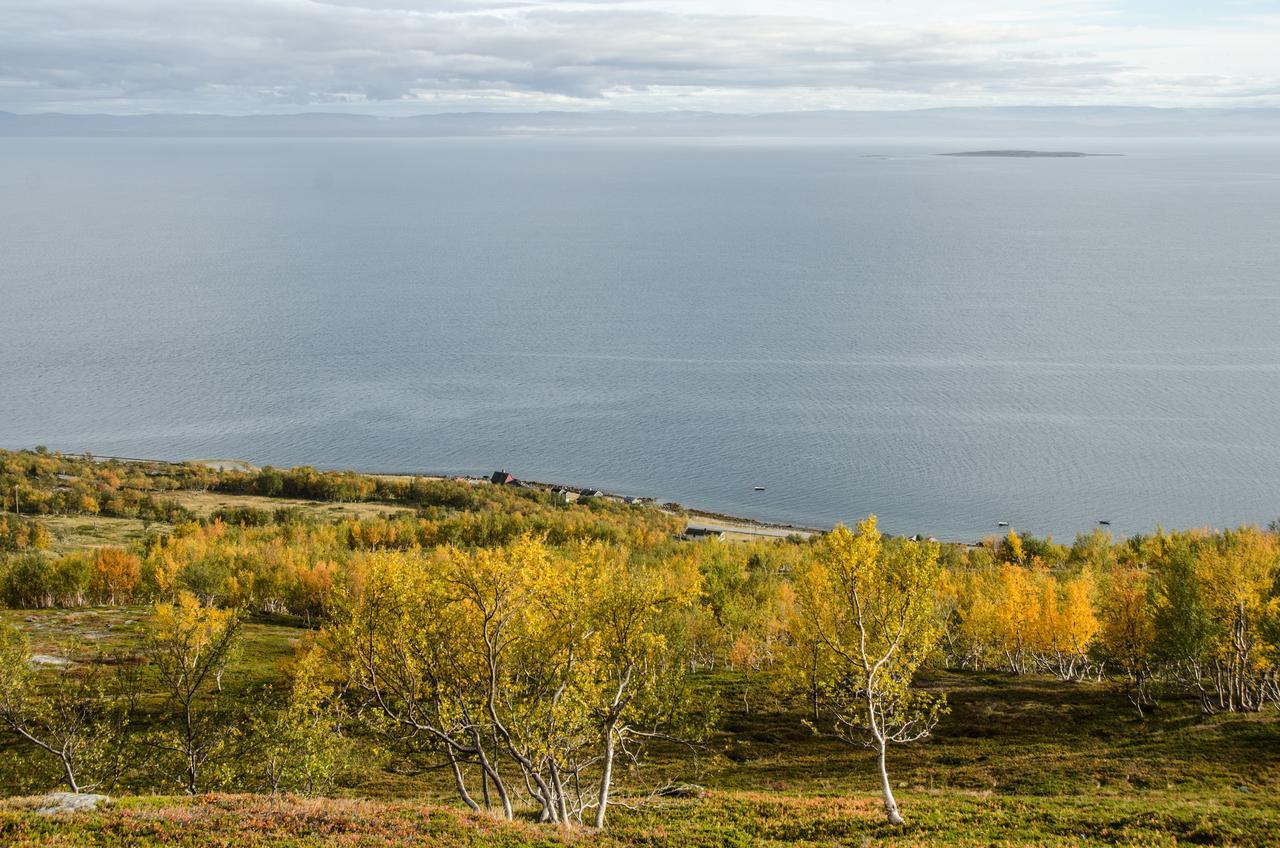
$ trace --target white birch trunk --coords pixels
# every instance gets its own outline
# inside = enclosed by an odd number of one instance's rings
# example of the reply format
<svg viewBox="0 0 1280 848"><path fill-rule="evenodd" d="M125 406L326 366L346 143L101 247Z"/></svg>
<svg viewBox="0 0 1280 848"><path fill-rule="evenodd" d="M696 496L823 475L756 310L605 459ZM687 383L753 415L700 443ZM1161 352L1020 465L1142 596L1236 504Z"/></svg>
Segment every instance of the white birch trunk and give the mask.
<svg viewBox="0 0 1280 848"><path fill-rule="evenodd" d="M594 820L594 826L598 829L605 827L606 814L611 786L613 763L615 755L615 745L613 727L605 727L603 761L599 789L599 801Z"/></svg>
<svg viewBox="0 0 1280 848"><path fill-rule="evenodd" d="M880 738L878 752L878 767L880 776L884 806L888 822L894 825L900 825L905 823L900 813L890 785L886 764L886 742Z"/></svg>

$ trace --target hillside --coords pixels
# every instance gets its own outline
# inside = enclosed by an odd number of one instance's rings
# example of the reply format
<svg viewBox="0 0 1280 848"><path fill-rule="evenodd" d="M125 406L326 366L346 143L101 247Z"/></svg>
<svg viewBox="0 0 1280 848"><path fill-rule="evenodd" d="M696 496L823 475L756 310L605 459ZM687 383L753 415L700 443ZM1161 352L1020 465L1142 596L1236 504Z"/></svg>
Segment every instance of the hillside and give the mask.
<svg viewBox="0 0 1280 848"><path fill-rule="evenodd" d="M391 478L309 469L221 470L198 464L110 462L38 452L0 453L6 501L0 575L0 711L11 725L69 741L80 777L113 800L97 811L43 816L39 798L67 781L56 758L13 732L0 737L0 844L19 846L312 845L706 846L735 845L1271 845L1280 823L1280 726L1275 686L1280 541L1272 530L1193 531L1118 541L1098 532L1065 545L1012 533L974 547L883 539L865 562L929 577L921 638L934 640L906 679L911 692L946 701L922 740L888 746L887 763L906 825L886 824L873 750L839 738L841 678L810 677L803 615L813 580L844 545L879 540L873 520L817 539L683 540L683 520L652 507L592 498L558 503L549 492L477 482ZM606 828L591 827L592 786L600 777L598 700L642 677L620 743ZM209 673L187 690L195 736L187 741L169 662L176 655ZM548 804L528 780L565 774L566 823L540 823ZM513 797L506 821L479 756L491 754ZM496 616L516 627L491 654L477 637ZM489 693L502 702L489 719L464 719ZM608 676L620 657L628 658L626 680ZM185 749L199 758L198 770L174 755ZM1243 632L1248 653L1230 654ZM492 659L491 682L475 673ZM503 745L503 726L522 735Z"/></svg>

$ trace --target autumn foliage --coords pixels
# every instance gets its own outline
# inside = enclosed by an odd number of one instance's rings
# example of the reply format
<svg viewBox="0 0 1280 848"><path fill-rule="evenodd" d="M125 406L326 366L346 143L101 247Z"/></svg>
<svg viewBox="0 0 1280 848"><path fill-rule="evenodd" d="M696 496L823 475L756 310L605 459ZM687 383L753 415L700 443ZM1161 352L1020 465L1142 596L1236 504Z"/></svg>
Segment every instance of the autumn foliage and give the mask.
<svg viewBox="0 0 1280 848"><path fill-rule="evenodd" d="M686 541L678 512L599 499L567 506L539 490L449 480L391 479L309 468L228 473L190 465L107 462L36 452L0 453L0 479L10 491L0 520L0 604L17 609L139 606L125 611L142 644L132 655L102 657L102 668L132 670L145 679L146 723L123 710L130 680L38 670L29 643L14 629L0 631L0 680L7 681L3 716L18 742L61 767L67 786L95 785L112 759L103 742L129 731L136 785L195 794L216 788L319 792L331 785L347 744L359 744L447 778L459 805L514 819L524 810L558 826L607 825L621 773L634 783L653 743L696 747L719 718L724 697L746 713L762 711L876 752L887 819L902 820L887 777L891 747L928 737L948 713L937 675L1034 681L1057 691L1088 690L1146 719L1172 701L1205 713L1257 712L1280 702L1280 537L1260 528L1179 531L1117 539L1098 531L1066 545L1014 531L970 546L883 536L874 518L806 540ZM300 634L285 687L225 688L247 620L286 622ZM130 544L70 550L51 515L143 518L144 528ZM253 496L199 517L177 506L166 494L189 487ZM380 508L334 517L327 506L270 501L286 497L381 503Z"/></svg>

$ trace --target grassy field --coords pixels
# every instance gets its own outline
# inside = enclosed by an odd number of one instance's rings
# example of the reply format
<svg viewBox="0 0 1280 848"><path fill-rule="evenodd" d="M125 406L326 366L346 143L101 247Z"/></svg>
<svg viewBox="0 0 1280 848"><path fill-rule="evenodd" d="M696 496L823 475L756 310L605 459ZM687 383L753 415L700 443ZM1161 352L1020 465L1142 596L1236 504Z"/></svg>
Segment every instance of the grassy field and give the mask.
<svg viewBox="0 0 1280 848"><path fill-rule="evenodd" d="M352 503L335 503L286 498L270 498L251 495L239 495L217 492L177 491L168 496L200 517L207 516L216 510L222 508L251 507L270 511L285 508L299 508L320 520L335 520L347 518L363 518L389 515L405 511L406 507L385 504L364 502Z"/></svg>
<svg viewBox="0 0 1280 848"><path fill-rule="evenodd" d="M176 491L164 495L203 519L219 509L250 507L270 512L282 508L297 508L318 521L325 521L393 515L405 511L404 507L377 503L332 503L285 498L274 498L199 491ZM137 519L93 515L49 515L40 518L53 537L52 552L62 554L103 547L127 547L141 543L151 533L165 533L172 530L171 526L162 522L147 522Z"/></svg>
<svg viewBox="0 0 1280 848"><path fill-rule="evenodd" d="M145 523L141 520L100 516L67 515L42 517L41 521L50 532L53 540L50 550L58 555L103 547L127 547L143 542L150 531L163 532L173 529L168 525L161 523Z"/></svg>
<svg viewBox="0 0 1280 848"><path fill-rule="evenodd" d="M1204 717L1192 703L1166 702L1153 718L1142 722L1111 686L984 674L942 673L925 682L947 692L953 709L929 741L893 750L890 765L909 824L904 830L883 825L870 754L814 735L801 724L803 716L778 705L763 691L743 691L743 678L727 674L705 676L706 691L719 694L720 728L704 749L659 748L641 773L624 775L622 800L607 834L563 833L541 826L466 814L452 801L443 773L416 771L386 755L361 758L344 773L332 799L269 798L260 796L130 797L122 786L119 801L97 812L51 818L32 812L33 802L17 798L0 804L0 844L17 846L344 845L524 846L569 844L610 846L953 845L1272 845L1280 843L1280 725L1275 712ZM140 641L142 609L7 611L2 615L28 632L39 652L88 662L99 648L126 652ZM248 691L277 680L305 629L287 622L258 619L247 624L245 648L227 678L227 686ZM653 789L676 782L703 787L691 797L656 797ZM0 749L0 757L21 759L17 749Z"/></svg>

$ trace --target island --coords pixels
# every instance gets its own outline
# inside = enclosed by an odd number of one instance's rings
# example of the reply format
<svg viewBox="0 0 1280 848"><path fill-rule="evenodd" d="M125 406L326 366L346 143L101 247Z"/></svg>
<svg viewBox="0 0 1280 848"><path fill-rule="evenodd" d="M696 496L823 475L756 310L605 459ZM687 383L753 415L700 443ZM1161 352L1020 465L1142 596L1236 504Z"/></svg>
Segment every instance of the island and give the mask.
<svg viewBox="0 0 1280 848"><path fill-rule="evenodd" d="M982 150L978 151L957 152L937 154L943 156L968 157L1034 158L1071 158L1094 157L1109 157L1122 156L1123 154L1089 153L1070 151L1003 150Z"/></svg>

